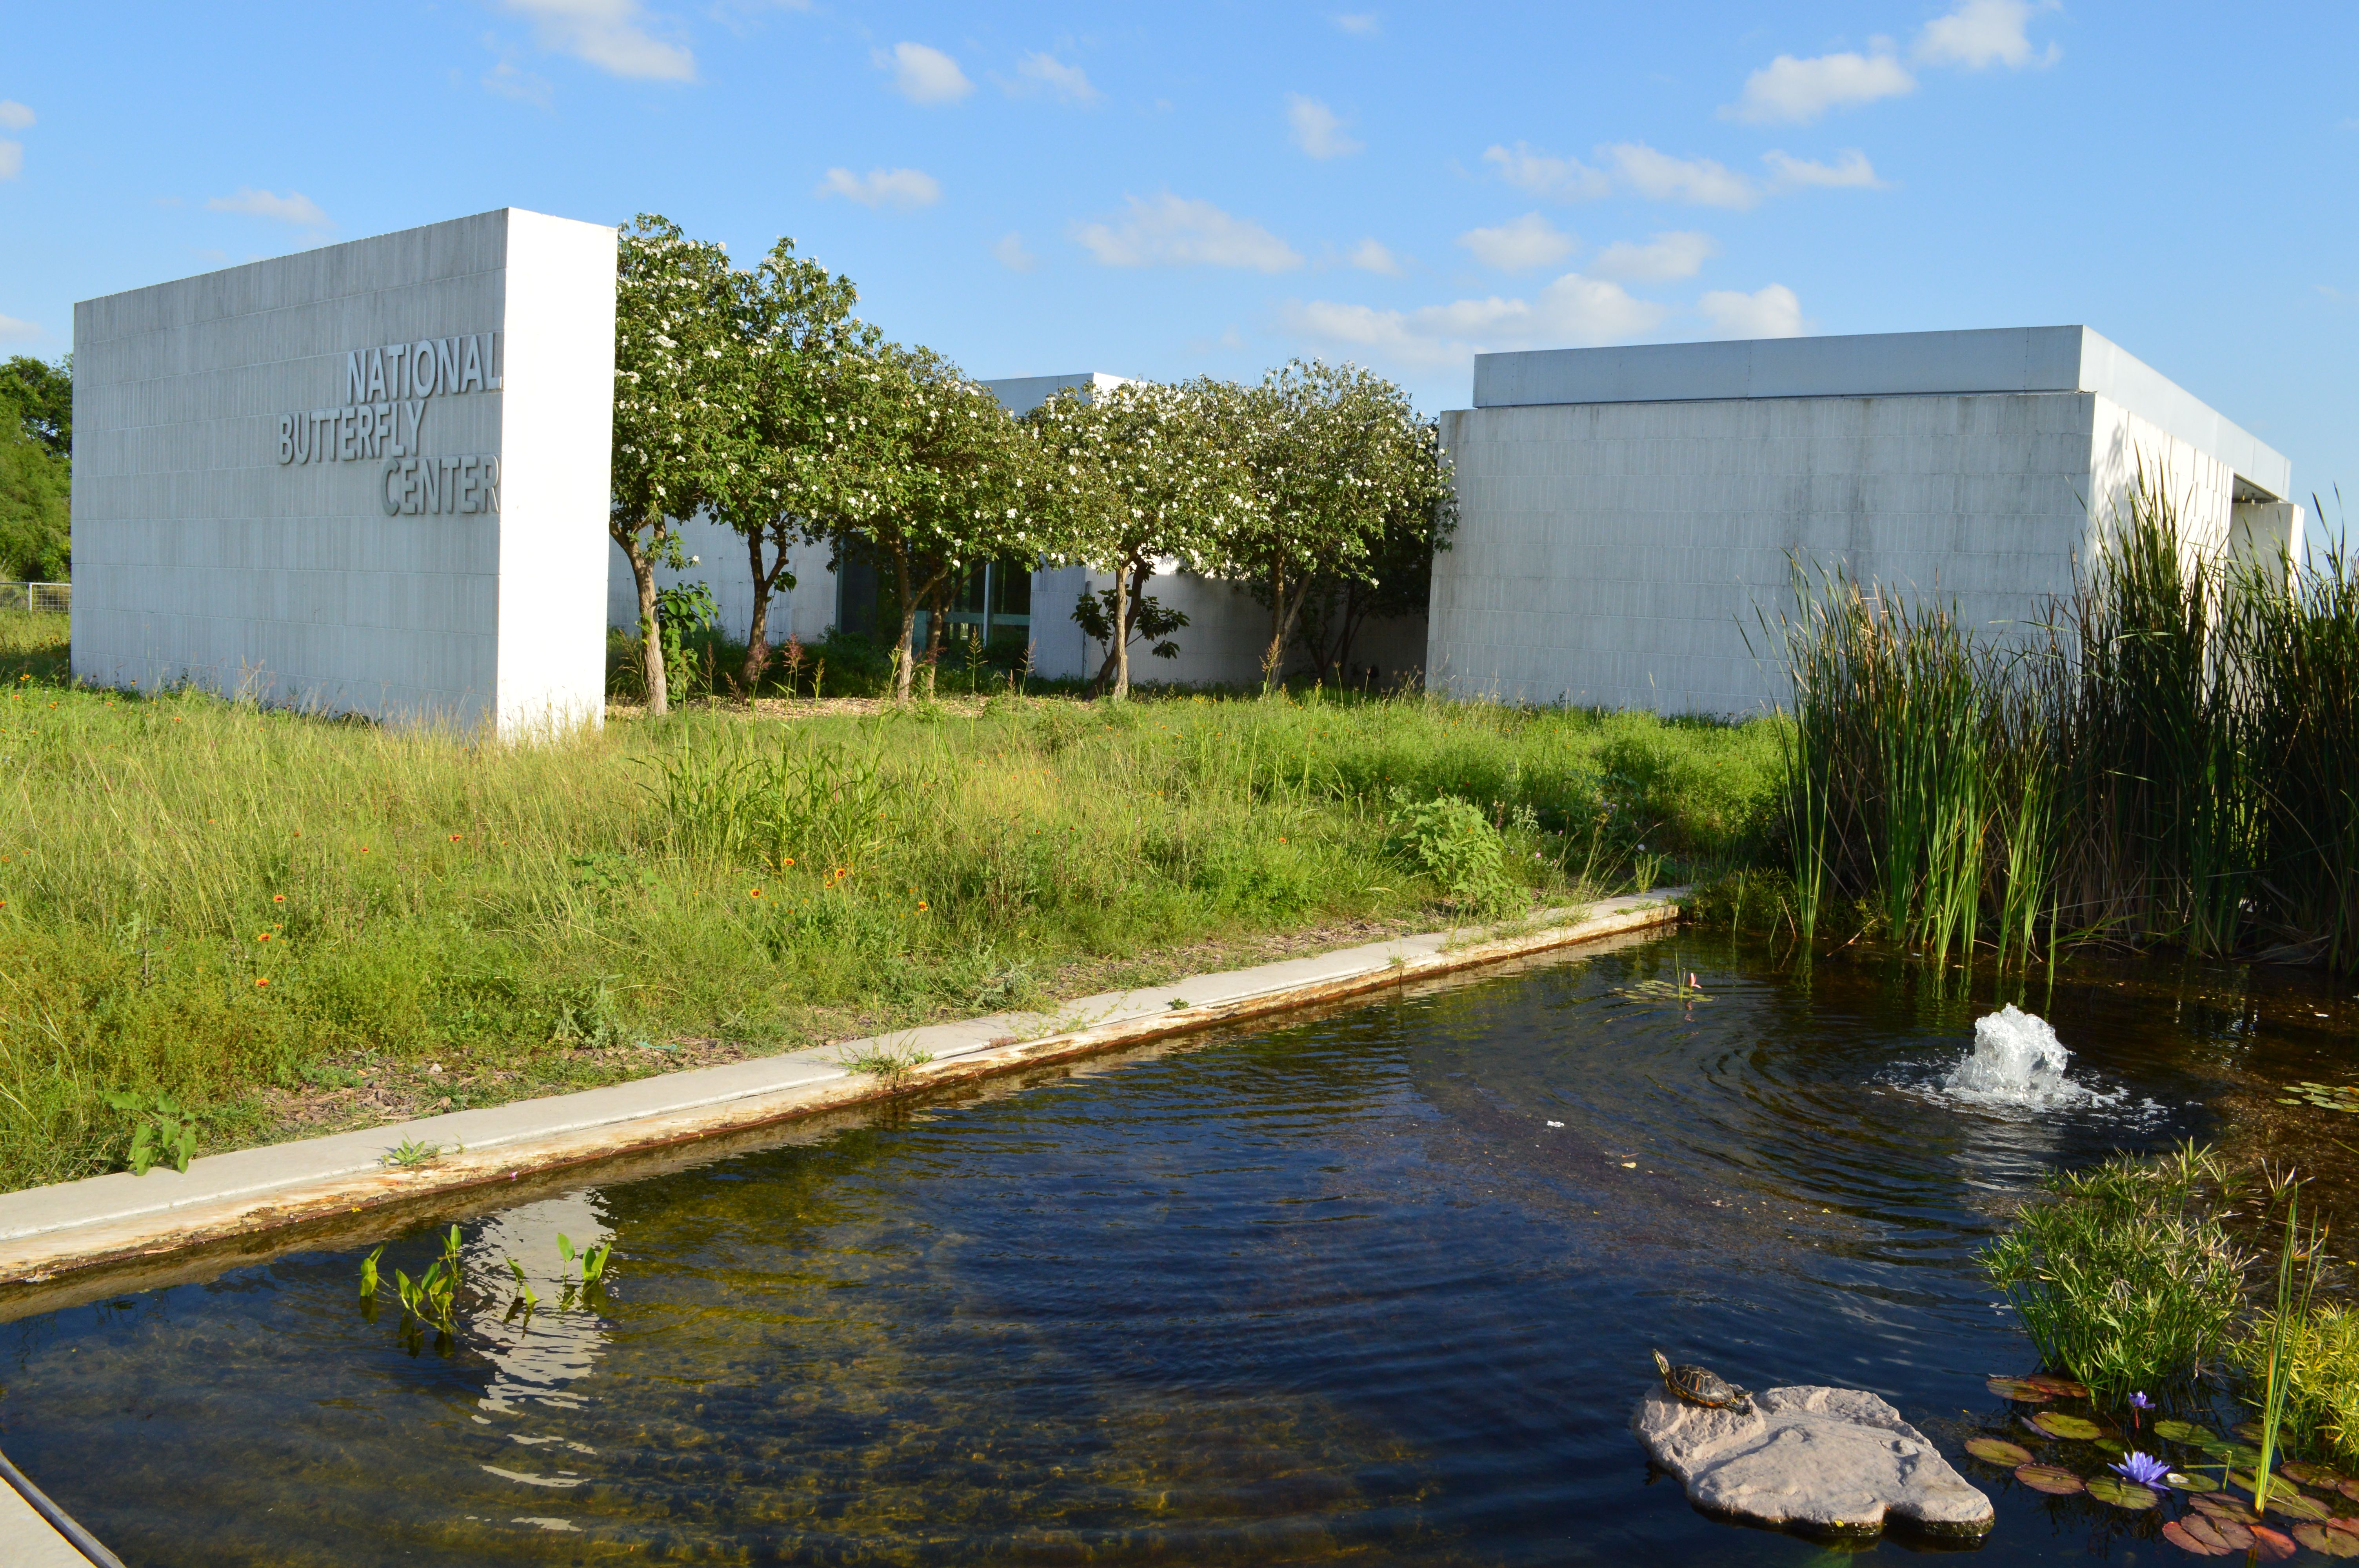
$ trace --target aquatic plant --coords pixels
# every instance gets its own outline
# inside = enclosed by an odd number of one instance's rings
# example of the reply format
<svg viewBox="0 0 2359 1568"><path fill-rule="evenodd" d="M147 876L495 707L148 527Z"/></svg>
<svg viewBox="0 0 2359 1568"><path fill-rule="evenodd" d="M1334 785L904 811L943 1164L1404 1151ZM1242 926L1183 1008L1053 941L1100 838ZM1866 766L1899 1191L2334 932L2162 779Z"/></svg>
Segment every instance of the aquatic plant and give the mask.
<svg viewBox="0 0 2359 1568"><path fill-rule="evenodd" d="M2315 1225L2306 1236L2299 1224L2299 1187L2288 1172L2284 1182L2285 1215L2277 1273L2275 1307L2259 1336L2266 1347L2260 1357L2259 1455L2253 1471L2256 1512L2267 1507L2290 1386L2289 1348L2295 1325L2308 1315L2318 1274L2317 1260L2325 1236Z"/></svg>
<svg viewBox="0 0 2359 1568"><path fill-rule="evenodd" d="M2251 1259L2235 1246L2221 1219L2239 1187L2234 1173L2217 1155L2190 1143L2153 1160L2121 1156L2085 1171L2051 1174L2043 1195L2025 1206L2012 1228L1982 1252L1984 1273L2009 1302L2046 1363L2082 1379L2102 1399L2180 1383L2228 1346L2244 1309L2244 1277Z"/></svg>
<svg viewBox="0 0 2359 1568"><path fill-rule="evenodd" d="M2142 467L2071 592L2051 602L2038 623L1985 635L1962 627L1948 606L1795 565L1793 610L1763 629L1781 650L1792 686L1793 726L1782 732L1782 822L1803 934L1810 933L1832 897L1864 902L1900 939L1937 958L1971 953L1986 922L2002 966L2082 937L2172 941L2206 955L2255 946L2359 974L2359 560L2334 546L2321 562L2225 562L2189 535L2158 474Z"/></svg>
<svg viewBox="0 0 2359 1568"><path fill-rule="evenodd" d="M381 1244L363 1258L360 1273L359 1294L364 1299L374 1299L379 1284L379 1260L386 1249L385 1244Z"/></svg>
<svg viewBox="0 0 2359 1568"><path fill-rule="evenodd" d="M2159 1491L2167 1488L2169 1466L2162 1461L2141 1451L2132 1451L2122 1461L2108 1465L2111 1469L2126 1479Z"/></svg>

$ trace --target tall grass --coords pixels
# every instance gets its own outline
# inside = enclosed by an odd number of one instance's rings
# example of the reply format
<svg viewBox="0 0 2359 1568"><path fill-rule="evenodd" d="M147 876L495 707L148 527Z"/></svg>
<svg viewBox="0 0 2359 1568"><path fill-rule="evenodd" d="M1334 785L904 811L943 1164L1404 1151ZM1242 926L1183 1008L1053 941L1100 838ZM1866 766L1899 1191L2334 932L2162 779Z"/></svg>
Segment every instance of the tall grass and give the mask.
<svg viewBox="0 0 2359 1568"><path fill-rule="evenodd" d="M1776 626L1793 685L1794 722L1784 741L1783 824L1807 920L1829 896L1866 903L1901 940L1938 959L1971 955L1985 931L2002 966L2072 939L2169 940L2207 955L2251 949L2321 957L2345 973L2359 971L2359 572L2339 549L2316 568L2290 562L2229 564L2192 549L2169 496L2142 472L2097 557L2031 634L1990 635L1962 626L1948 605L1902 600L1838 572L1796 576L1796 609Z"/></svg>
<svg viewBox="0 0 2359 1568"><path fill-rule="evenodd" d="M1044 998L1060 974L1085 990L1165 950L1349 922L1440 919L1467 896L1394 845L1400 801L1455 797L1496 838L1496 871L1529 900L1620 890L1657 855L1724 860L1750 850L1773 797L1774 728L1462 707L1432 701L1149 699L1121 707L1006 697L894 713L756 720L724 705L511 748L258 709L188 692L141 699L64 684L60 620L0 617L0 1185L79 1175L118 1162L133 1130L106 1095L166 1093L200 1114L203 1152L270 1130L269 1091L333 1082L359 1058L443 1067L484 1101L563 1081L571 1048L715 1038L777 1049Z"/></svg>

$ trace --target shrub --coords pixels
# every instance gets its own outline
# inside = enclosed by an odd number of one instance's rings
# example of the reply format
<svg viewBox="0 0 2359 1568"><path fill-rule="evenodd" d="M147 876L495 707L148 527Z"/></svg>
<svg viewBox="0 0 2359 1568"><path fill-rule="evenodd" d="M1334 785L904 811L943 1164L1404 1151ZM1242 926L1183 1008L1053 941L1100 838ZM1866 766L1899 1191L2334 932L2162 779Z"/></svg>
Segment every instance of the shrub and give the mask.
<svg viewBox="0 0 2359 1568"><path fill-rule="evenodd" d="M2329 1303L2288 1315L2285 1363L2288 1385L2283 1413L2283 1430L2292 1448L2328 1453L2346 1465L2359 1465L2359 1310L2342 1303ZM2277 1314L2266 1310L2256 1315L2251 1331L2230 1346L2229 1361L2255 1380L2265 1379Z"/></svg>
<svg viewBox="0 0 2359 1568"><path fill-rule="evenodd" d="M1402 791L1395 791L1389 848L1397 859L1430 878L1452 902L1466 909L1500 911L1520 899L1523 890L1506 874L1507 846L1500 833L1477 809L1465 801L1447 795L1419 803Z"/></svg>
<svg viewBox="0 0 2359 1568"><path fill-rule="evenodd" d="M2089 1170L2051 1175L2045 1195L2025 1207L2013 1229L1984 1251L1982 1266L2016 1311L2047 1365L2083 1380L2101 1398L2154 1390L2188 1379L2201 1363L2226 1351L2245 1304L2244 1278L2251 1258L2234 1246L2221 1221L2237 1189L2233 1173L2214 1153L2190 1143L2169 1155L2145 1160L2121 1156Z"/></svg>

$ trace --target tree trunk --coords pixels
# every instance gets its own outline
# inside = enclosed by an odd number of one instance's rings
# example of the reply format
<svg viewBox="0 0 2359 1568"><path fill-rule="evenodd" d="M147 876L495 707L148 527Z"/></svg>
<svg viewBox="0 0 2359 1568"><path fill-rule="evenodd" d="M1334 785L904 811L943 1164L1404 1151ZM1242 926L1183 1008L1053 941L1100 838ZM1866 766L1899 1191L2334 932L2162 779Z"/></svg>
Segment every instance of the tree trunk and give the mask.
<svg viewBox="0 0 2359 1568"><path fill-rule="evenodd" d="M1114 575L1115 603L1114 614L1115 673L1111 699L1119 701L1127 698L1129 687L1129 664L1128 650L1131 634L1133 592L1130 575L1125 564L1118 566Z"/></svg>
<svg viewBox="0 0 2359 1568"><path fill-rule="evenodd" d="M668 713L668 690L656 615L656 593L651 563L637 532L610 524L610 535L623 549L633 571L638 603L647 712L654 717Z"/></svg>
<svg viewBox="0 0 2359 1568"><path fill-rule="evenodd" d="M1263 661L1266 696L1275 691L1280 684L1286 645L1290 637L1309 587L1316 579L1306 574L1302 585L1289 590L1283 559L1272 563L1272 635Z"/></svg>
<svg viewBox="0 0 2359 1568"><path fill-rule="evenodd" d="M787 560L787 547L780 544L777 563L766 573L763 567L763 535L758 531L747 534L754 600L748 631L747 649L743 669L743 682L747 699L751 699L769 660L766 634L766 612L773 588Z"/></svg>
<svg viewBox="0 0 2359 1568"><path fill-rule="evenodd" d="M910 700L914 672L910 654L920 596L912 588L907 556L897 553L895 561L896 581L899 610L898 633L893 653L893 696L897 703L905 705Z"/></svg>
<svg viewBox="0 0 2359 1568"><path fill-rule="evenodd" d="M1146 584L1151 578L1154 564L1150 561L1132 568L1126 609L1122 618L1123 634L1118 643L1109 647L1091 685L1093 693L1108 692L1119 668L1122 677L1122 693L1126 695L1128 687L1127 656L1125 652L1141 611L1139 608ZM1118 590L1121 579L1117 572Z"/></svg>

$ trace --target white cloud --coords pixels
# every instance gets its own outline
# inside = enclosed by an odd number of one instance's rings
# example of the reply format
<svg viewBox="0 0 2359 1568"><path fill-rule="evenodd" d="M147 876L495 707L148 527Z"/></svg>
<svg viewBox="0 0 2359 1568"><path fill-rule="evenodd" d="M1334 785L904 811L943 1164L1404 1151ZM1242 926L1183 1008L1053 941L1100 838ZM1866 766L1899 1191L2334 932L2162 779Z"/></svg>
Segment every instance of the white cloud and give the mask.
<svg viewBox="0 0 2359 1568"><path fill-rule="evenodd" d="M2045 52L2036 54L2027 34L2027 22L2036 12L2053 8L2058 0L2035 5L2027 0L1966 0L1952 12L1929 22L1920 33L1914 53L1919 60L1981 70L1997 62L2017 70L2028 65L2051 66L2060 58L2060 49L2052 42Z"/></svg>
<svg viewBox="0 0 2359 1568"><path fill-rule="evenodd" d="M549 82L537 74L522 70L509 60L502 59L481 78L481 85L492 92L545 109L550 107L553 100L553 88Z"/></svg>
<svg viewBox="0 0 2359 1568"><path fill-rule="evenodd" d="M1484 265L1505 271L1521 271L1555 264L1571 255L1579 243L1576 238L1555 229L1540 213L1533 212L1497 227L1473 229L1460 236L1458 242Z"/></svg>
<svg viewBox="0 0 2359 1568"><path fill-rule="evenodd" d="M206 206L209 210L266 218L310 229L329 229L334 226L321 209L310 199L292 190L284 195L246 187L231 196L208 199Z"/></svg>
<svg viewBox="0 0 2359 1568"><path fill-rule="evenodd" d="M1038 258L1024 247L1019 232L1009 232L993 244L992 253L995 259L1011 271L1027 273L1036 269Z"/></svg>
<svg viewBox="0 0 2359 1568"><path fill-rule="evenodd" d="M1853 107L1914 92L1919 83L1890 38L1871 39L1866 52L1846 51L1808 58L1782 54L1748 76L1737 103L1722 108L1722 116L1750 123L1810 123L1831 109ZM2055 7L2060 0L1962 0L1953 10L1925 24L1910 53L1918 63L1981 70L1998 63L2012 69L2053 65L2061 56L2058 45L2038 52L2027 34L2033 15Z"/></svg>
<svg viewBox="0 0 2359 1568"><path fill-rule="evenodd" d="M0 128L21 130L28 128L36 123L36 114L28 106L12 100L0 100Z"/></svg>
<svg viewBox="0 0 2359 1568"><path fill-rule="evenodd" d="M1288 118L1296 144L1311 157L1325 160L1363 151L1364 144L1343 134L1343 122L1324 103L1299 94L1288 95Z"/></svg>
<svg viewBox="0 0 2359 1568"><path fill-rule="evenodd" d="M647 31L639 0L506 0L507 10L533 20L536 35L542 47L571 55L624 78L683 82L696 79L694 54L683 45L661 41Z"/></svg>
<svg viewBox="0 0 2359 1568"><path fill-rule="evenodd" d="M1329 18L1339 30L1356 37L1374 37L1381 31L1381 20L1378 15L1372 13L1335 14Z"/></svg>
<svg viewBox="0 0 2359 1568"><path fill-rule="evenodd" d="M1506 182L1532 194L1551 200L1567 200L1601 198L1609 193L1612 182L1604 173L1574 160L1535 151L1520 141L1512 151L1498 145L1489 148L1483 154L1484 162L1497 165Z"/></svg>
<svg viewBox="0 0 2359 1568"><path fill-rule="evenodd" d="M1100 222L1076 226L1071 235L1103 265L1197 265L1240 267L1273 274L1299 266L1302 258L1290 246L1256 222L1229 215L1208 201L1181 199L1167 191L1149 200L1127 197L1128 209L1117 224Z"/></svg>
<svg viewBox="0 0 2359 1568"><path fill-rule="evenodd" d="M872 208L887 206L905 211L931 205L940 198L940 184L932 177L915 168L875 169L861 177L845 168L831 168L814 192L821 197L840 196Z"/></svg>
<svg viewBox="0 0 2359 1568"><path fill-rule="evenodd" d="M1045 52L1037 52L1020 59L1016 67L1019 82L1010 87L1011 92L1044 91L1063 101L1081 103L1094 103L1101 95L1081 67L1065 63ZM954 62L950 69L957 70Z"/></svg>
<svg viewBox="0 0 2359 1568"><path fill-rule="evenodd" d="M1613 163L1619 180L1643 196L1660 200L1676 200L1744 210L1756 204L1761 194L1751 180L1710 159L1680 159L1641 144L1618 144L1603 150Z"/></svg>
<svg viewBox="0 0 2359 1568"><path fill-rule="evenodd" d="M951 57L929 46L907 41L896 44L891 51L875 50L871 57L879 68L893 70L896 89L911 103L929 105L955 103L973 91L973 84Z"/></svg>
<svg viewBox="0 0 2359 1568"><path fill-rule="evenodd" d="M1363 240L1347 254L1346 262L1353 267L1388 276L1400 276L1403 270L1400 262L1389 249L1372 236Z"/></svg>
<svg viewBox="0 0 2359 1568"><path fill-rule="evenodd" d="M1530 299L1489 297L1402 311L1321 300L1289 306L1285 313L1292 330L1320 341L1364 349L1419 366L1461 365L1476 351L1548 346L1584 346L1632 339L1652 330L1667 314L1667 307L1634 298L1617 285L1568 273L1549 284Z"/></svg>
<svg viewBox="0 0 2359 1568"><path fill-rule="evenodd" d="M1866 55L1848 51L1804 59L1783 54L1748 77L1737 104L1723 107L1722 115L1750 123L1809 123L1831 108L1851 107L1914 92L1917 84L1912 73L1886 49Z"/></svg>
<svg viewBox="0 0 2359 1568"><path fill-rule="evenodd" d="M12 140L0 140L0 179L11 179L20 176L23 165L23 145Z"/></svg>
<svg viewBox="0 0 2359 1568"><path fill-rule="evenodd" d="M1731 169L1712 158L1680 158L1642 144L1618 144L1596 149L1598 168L1539 151L1519 142L1513 151L1495 145L1483 155L1509 183L1534 193L1569 200L1603 196L1617 190L1652 200L1741 210L1756 206L1767 196L1803 187L1847 187L1876 189L1883 187L1864 154L1849 149L1832 165L1797 158L1778 150L1763 155L1773 177L1767 181Z"/></svg>
<svg viewBox="0 0 2359 1568"><path fill-rule="evenodd" d="M1802 334L1803 327L1799 299L1790 288L1775 283L1750 294L1735 291L1710 291L1699 299L1699 308L1711 321L1714 331L1721 337L1734 339L1793 337Z"/></svg>
<svg viewBox="0 0 2359 1568"><path fill-rule="evenodd" d="M1718 253L1718 243L1711 235L1698 232L1659 232L1645 244L1624 241L1612 243L1598 254L1590 270L1604 277L1643 282L1660 282L1693 276L1706 259Z"/></svg>
<svg viewBox="0 0 2359 1568"><path fill-rule="evenodd" d="M1834 165L1793 157L1780 150L1771 150L1763 157L1779 188L1815 187L1883 189L1886 183L1877 177L1865 155L1855 148L1844 151Z"/></svg>
<svg viewBox="0 0 2359 1568"><path fill-rule="evenodd" d="M0 315L0 341L15 341L38 338L43 335L38 324L5 315Z"/></svg>

